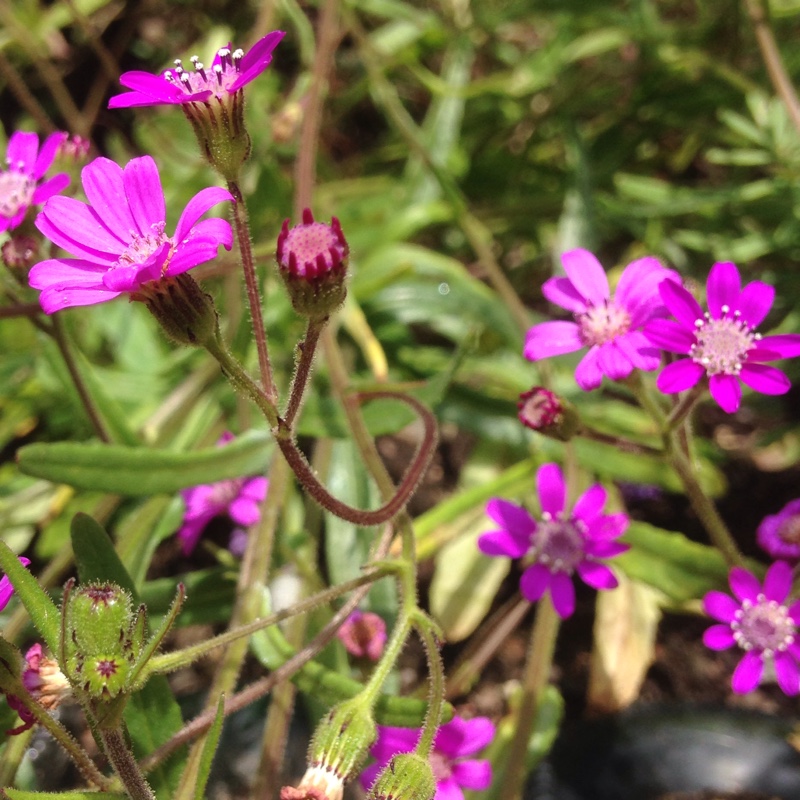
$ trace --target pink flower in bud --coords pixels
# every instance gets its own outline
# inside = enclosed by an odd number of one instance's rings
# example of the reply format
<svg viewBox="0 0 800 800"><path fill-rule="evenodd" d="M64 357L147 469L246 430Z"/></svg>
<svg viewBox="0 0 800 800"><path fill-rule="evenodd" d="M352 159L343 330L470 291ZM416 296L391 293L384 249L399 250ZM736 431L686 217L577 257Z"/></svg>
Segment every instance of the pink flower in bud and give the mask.
<svg viewBox="0 0 800 800"><path fill-rule="evenodd" d="M518 409L518 417L521 423L531 429L537 431L556 425L560 421L563 409L560 401L557 395L543 387L537 386L521 394L517 405Z"/></svg>
<svg viewBox="0 0 800 800"><path fill-rule="evenodd" d="M387 638L386 625L383 619L375 613L355 610L347 619L339 629L337 635L349 653L357 658L365 658L375 662L379 659L383 651Z"/></svg>
<svg viewBox="0 0 800 800"><path fill-rule="evenodd" d="M334 271L342 266L349 253L348 245L344 237L340 223L336 217L332 217L330 225L314 221L313 215L309 208L303 211L303 223L289 229L289 219L285 220L277 241L277 259L282 270L288 271L291 275L303 277L310 280Z"/></svg>
<svg viewBox="0 0 800 800"><path fill-rule="evenodd" d="M74 162L78 164L83 163L88 156L90 150L91 144L90 140L76 134L63 140L58 150L58 156Z"/></svg>

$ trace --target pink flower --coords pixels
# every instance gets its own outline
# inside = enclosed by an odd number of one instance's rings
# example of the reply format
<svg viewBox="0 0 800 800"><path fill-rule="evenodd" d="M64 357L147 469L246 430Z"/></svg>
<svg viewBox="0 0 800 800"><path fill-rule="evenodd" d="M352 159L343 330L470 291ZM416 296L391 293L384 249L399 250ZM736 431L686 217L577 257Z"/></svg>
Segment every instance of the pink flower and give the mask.
<svg viewBox="0 0 800 800"><path fill-rule="evenodd" d="M6 574L0 580L0 611L4 610L8 604L14 592L14 588ZM19 557L19 561L26 567L30 564L30 560L24 557Z"/></svg>
<svg viewBox="0 0 800 800"><path fill-rule="evenodd" d="M714 650L723 650L738 645L745 653L732 676L732 686L735 693L744 694L754 690L761 682L765 662L773 662L778 684L786 695L796 695L800 689L800 642L796 636L800 622L800 600L787 607L786 602L792 587L792 569L786 562L777 561L767 570L763 587L752 573L742 567L734 567L729 574L730 586L736 599L718 591L711 591L704 597L704 607L707 614L721 623L707 629L703 638L705 645Z"/></svg>
<svg viewBox="0 0 800 800"><path fill-rule="evenodd" d="M77 257L73 259L55 258L40 262L31 269L29 280L31 286L42 291L39 302L47 314L67 307L97 304L129 292L133 299L142 299L136 295L147 283L180 274L216 257L219 244L230 250L233 233L227 220L215 218L198 221L201 215L220 202L234 200L228 191L217 187L203 189L191 199L181 215L173 237L165 233L166 208L158 170L152 158L145 156L131 160L124 168L105 158L96 158L82 170L82 182L89 204L67 197L53 197L47 202L36 220L37 228L54 243Z"/></svg>
<svg viewBox="0 0 800 800"><path fill-rule="evenodd" d="M495 727L487 717L477 717L467 721L456 716L452 721L443 725L438 729L430 757L430 762L437 781L437 789L433 800L464 800L463 789L482 791L488 788L493 780L490 761L465 758L485 748L494 739ZM421 733L420 729L378 726L378 739L369 752L377 761L362 772L360 779L362 786L368 790L382 770L395 754L413 752Z"/></svg>
<svg viewBox="0 0 800 800"><path fill-rule="evenodd" d="M774 301L775 288L755 280L742 289L739 271L732 262L720 262L713 265L707 281L707 299L709 311L705 313L689 292L678 283L666 281L660 285L659 290L665 304L677 321L661 319L651 321L644 332L653 344L668 351L689 356L666 366L658 376L657 387L666 395L692 388L707 374L711 395L724 411L732 414L739 408L741 397L740 381L756 391L771 395L779 395L787 392L792 384L783 372L762 362L800 355L800 335L790 334L763 337L754 330L766 317Z"/></svg>
<svg viewBox="0 0 800 800"><path fill-rule="evenodd" d="M337 632L337 636L350 654L357 658L364 658L374 661L379 659L383 651L387 639L386 625L383 619L375 613L356 610L349 615Z"/></svg>
<svg viewBox="0 0 800 800"><path fill-rule="evenodd" d="M628 517L621 513L609 515L601 513L606 501L606 490L597 483L581 494L570 513L566 508L566 487L560 468L554 462L540 467L536 478L542 513L538 522L523 508L511 502L496 498L487 503L487 514L500 528L481 535L478 542L479 549L487 555L524 559L528 564L520 579L520 589L526 599L535 603L549 588L555 611L563 618L569 617L575 610L575 593L572 577L575 572L587 584L598 590L615 588L618 583L612 571L602 562L628 550L630 546L613 541L623 534L629 523Z"/></svg>
<svg viewBox="0 0 800 800"><path fill-rule="evenodd" d="M787 503L776 515L769 515L764 518L758 527L756 536L758 545L774 558L796 561L800 560L800 498Z"/></svg>
<svg viewBox="0 0 800 800"><path fill-rule="evenodd" d="M268 34L255 43L246 54L240 48L232 51L230 45L219 49L208 69L195 55L191 60L195 71L185 71L180 60L176 58L173 68L165 70L161 75L155 75L142 71L128 71L120 77L121 85L132 91L111 97L108 105L110 109L141 106L207 103L213 99L226 104L229 96L233 95L261 74L271 63L273 51L285 34L279 30Z"/></svg>
<svg viewBox="0 0 800 800"><path fill-rule="evenodd" d="M589 350L577 367L575 377L579 387L588 391L600 386L604 374L614 380L624 379L636 368L648 371L656 369L660 362L660 355L640 330L650 319L665 312L658 291L658 284L666 278L677 278L676 274L662 266L655 258L647 257L635 261L627 266L620 277L615 295L612 299L606 274L595 256L584 249L575 249L562 254L562 263L568 277L553 277L542 286L543 295L553 303L573 313L576 321L551 321L537 324L528 331L524 351L525 357L532 361L576 351L588 346Z"/></svg>
<svg viewBox="0 0 800 800"><path fill-rule="evenodd" d="M16 228L23 220L29 207L41 204L64 189L70 183L67 173L60 173L46 181L40 182L52 164L62 143L67 139L68 134L64 132L50 134L40 149L38 134L18 131L11 136L8 142L6 154L7 169L0 172L0 233Z"/></svg>
<svg viewBox="0 0 800 800"><path fill-rule="evenodd" d="M204 529L211 520L217 516L226 515L237 524L248 527L260 521L260 504L265 499L269 483L265 477L257 477L230 479L207 485L202 485L185 490L182 493L186 508L182 525L177 534L181 541L184 554L189 555L195 548ZM225 433L217 442L217 446L223 446L234 438L231 433Z"/></svg>

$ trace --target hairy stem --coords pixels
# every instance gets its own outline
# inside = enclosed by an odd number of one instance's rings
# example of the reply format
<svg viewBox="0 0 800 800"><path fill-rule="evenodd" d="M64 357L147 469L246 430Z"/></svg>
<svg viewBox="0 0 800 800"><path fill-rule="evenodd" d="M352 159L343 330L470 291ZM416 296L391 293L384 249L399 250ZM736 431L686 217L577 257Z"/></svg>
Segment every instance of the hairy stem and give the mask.
<svg viewBox="0 0 800 800"><path fill-rule="evenodd" d="M123 784L131 800L156 800L155 795L141 771L135 759L127 746L121 728L100 729L100 734L106 755Z"/></svg>
<svg viewBox="0 0 800 800"><path fill-rule="evenodd" d="M301 408L305 392L311 373L315 355L320 336L328 320L327 316L324 320L310 319L304 339L298 344L299 354L288 403L284 416L284 421L289 430L293 431L296 418Z"/></svg>

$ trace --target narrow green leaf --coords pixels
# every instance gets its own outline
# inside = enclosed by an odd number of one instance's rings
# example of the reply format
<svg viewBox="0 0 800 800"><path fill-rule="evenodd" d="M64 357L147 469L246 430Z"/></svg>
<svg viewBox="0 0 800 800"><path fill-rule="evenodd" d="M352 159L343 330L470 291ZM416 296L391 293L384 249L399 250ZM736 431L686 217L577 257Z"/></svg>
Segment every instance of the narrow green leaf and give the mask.
<svg viewBox="0 0 800 800"><path fill-rule="evenodd" d="M70 532L73 550L78 571L78 579L81 584L97 581L113 581L136 598L136 590L133 582L115 550L112 540L103 527L87 514L79 513L72 520Z"/></svg>
<svg viewBox="0 0 800 800"><path fill-rule="evenodd" d="M195 800L204 800L206 787L210 773L213 760L220 738L224 717L224 698L221 694L218 703L217 710L214 721L206 736L197 771L197 776L195 786Z"/></svg>
<svg viewBox="0 0 800 800"><path fill-rule="evenodd" d="M186 453L94 443L72 443L32 444L18 450L18 466L23 473L85 489L102 491L128 496L137 496L176 492L184 488L258 473L266 470L270 453L270 435L263 431L249 431L224 447L213 447Z"/></svg>
<svg viewBox="0 0 800 800"><path fill-rule="evenodd" d="M57 607L41 587L35 577L20 562L17 555L10 549L4 541L0 540L0 568L5 572L14 588L15 593L23 604L28 612L33 623L41 635L51 652L58 652L60 633L60 614Z"/></svg>

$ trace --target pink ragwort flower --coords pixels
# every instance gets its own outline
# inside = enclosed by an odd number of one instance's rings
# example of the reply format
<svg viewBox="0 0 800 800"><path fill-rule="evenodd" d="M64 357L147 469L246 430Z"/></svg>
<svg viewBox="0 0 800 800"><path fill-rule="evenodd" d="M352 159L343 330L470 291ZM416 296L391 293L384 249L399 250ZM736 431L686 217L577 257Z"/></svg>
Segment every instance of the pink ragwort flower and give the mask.
<svg viewBox="0 0 800 800"><path fill-rule="evenodd" d="M482 535L478 541L479 548L485 555L521 558L528 564L520 579L520 590L526 599L536 603L549 588L555 611L563 618L569 617L575 610L575 592L572 577L575 572L587 584L599 590L616 588L618 582L612 571L603 561L627 551L629 546L615 541L627 528L630 519L622 513L608 515L601 513L606 501L606 490L597 483L582 494L570 512L566 507L566 486L558 464L548 463L539 468L536 479L542 514L538 522L524 508L511 502L496 498L487 503L487 514L500 527Z"/></svg>
<svg viewBox="0 0 800 800"><path fill-rule="evenodd" d="M64 189L69 183L69 176L65 173L60 173L47 180L42 182L43 177L52 164L62 144L67 139L68 133L58 132L50 135L39 149L38 134L18 131L11 136L8 142L6 154L7 169L0 171L0 233L13 229L21 224L29 208L41 204Z"/></svg>
<svg viewBox="0 0 800 800"><path fill-rule="evenodd" d="M765 662L773 662L779 687L788 695L796 695L800 689L800 642L796 636L800 622L800 600L787 607L786 602L792 587L792 571L787 562L777 561L767 570L763 587L752 573L741 567L732 568L729 575L730 586L736 599L722 592L712 590L704 597L704 607L707 614L719 622L706 630L703 639L706 646L714 650L723 650L737 646L746 652L732 675L732 688L736 693L744 694L756 689L762 679Z"/></svg>
<svg viewBox="0 0 800 800"><path fill-rule="evenodd" d="M656 379L660 392L671 394L692 388L707 374L710 394L724 411L731 414L738 410L741 398L740 380L754 390L763 394L778 395L786 393L791 385L787 376L779 370L762 362L800 355L800 335L788 334L763 337L755 330L768 314L774 300L775 288L755 280L742 289L739 271L732 262L714 263L708 277L707 286L708 312L704 312L692 295L677 282L666 281L658 288L665 304L677 321L666 319L652 320L644 332L653 344L670 352L689 356L666 366Z"/></svg>
<svg viewBox="0 0 800 800"><path fill-rule="evenodd" d="M796 499L785 505L777 514L766 516L757 528L756 539L759 546L774 558L797 562L800 558L800 499Z"/></svg>
<svg viewBox="0 0 800 800"><path fill-rule="evenodd" d="M6 574L0 580L0 612L5 609L14 593L14 588ZM19 561L26 567L30 564L30 560L24 557L19 557Z"/></svg>
<svg viewBox="0 0 800 800"><path fill-rule="evenodd" d="M76 257L72 259L56 258L38 262L29 273L30 286L42 290L39 303L48 315L66 307L90 305L110 300L126 293L134 300L143 299L140 293L147 283L178 275L216 257L219 244L230 250L233 238L230 224L225 219L213 218L198 221L203 214L220 202L234 200L227 190L217 187L204 188L191 199L181 215L173 236L166 235L166 212L164 196L156 164L150 156L132 159L124 168L105 158L96 158L82 170L82 182L89 204L70 198L58 196L50 199L36 219L36 227L51 241Z"/></svg>
<svg viewBox="0 0 800 800"><path fill-rule="evenodd" d="M182 548L185 555L191 554L195 548L203 531L210 521L216 517L225 515L238 525L248 527L260 521L260 504L265 499L268 487L268 480L260 475L256 477L231 479L185 489L182 493L186 508L182 525L177 534L182 543ZM217 446L223 446L234 438L232 434L226 432L217 442Z"/></svg>
<svg viewBox="0 0 800 800"><path fill-rule="evenodd" d="M492 778L491 764L488 760L467 758L486 747L494 739L495 727L487 717L479 717L469 720L456 717L438 729L429 759L438 785L434 800L464 800L463 789L480 791L489 788ZM378 740L369 751L378 762L369 766L361 773L360 782L366 791L393 756L400 753L409 753L414 750L421 733L420 729L382 726L378 725Z"/></svg>
<svg viewBox="0 0 800 800"><path fill-rule="evenodd" d="M349 653L354 657L377 661L382 653L387 639L386 624L382 618L373 612L356 610L352 612L341 626L337 632L337 636Z"/></svg>
<svg viewBox="0 0 800 800"><path fill-rule="evenodd" d="M185 71L180 59L176 59L173 67L158 75L142 71L128 71L119 76L121 85L132 91L111 97L108 105L110 109L158 105L179 105L191 103L207 103L213 99L223 104L233 95L261 74L271 63L273 51L285 34L279 30L268 34L255 43L246 54L240 48L232 51L229 45L218 50L209 68L202 63L196 55L190 58L195 71Z"/></svg>
<svg viewBox="0 0 800 800"><path fill-rule="evenodd" d="M646 257L630 263L622 273L612 298L606 274L596 257L585 249L574 249L563 254L561 258L567 277L552 277L543 284L542 292L549 301L573 313L574 321L548 321L534 326L528 331L524 351L525 357L532 361L577 351L588 346L589 350L579 363L574 377L582 389L587 391L600 387L603 374L616 381L626 378L636 368L647 371L655 370L660 364L660 354L644 335L641 329L652 318L666 313L658 293L658 284L666 278L678 278L675 273L665 268L654 257Z"/></svg>

